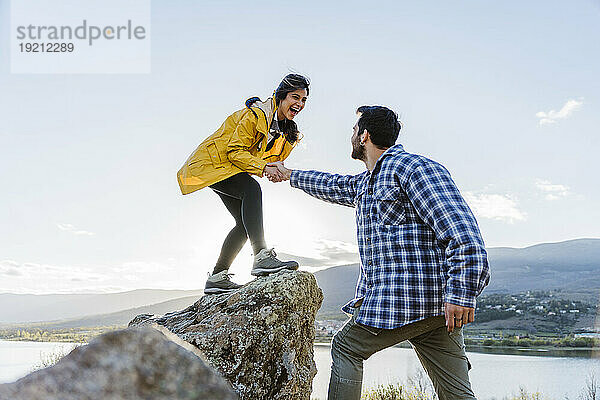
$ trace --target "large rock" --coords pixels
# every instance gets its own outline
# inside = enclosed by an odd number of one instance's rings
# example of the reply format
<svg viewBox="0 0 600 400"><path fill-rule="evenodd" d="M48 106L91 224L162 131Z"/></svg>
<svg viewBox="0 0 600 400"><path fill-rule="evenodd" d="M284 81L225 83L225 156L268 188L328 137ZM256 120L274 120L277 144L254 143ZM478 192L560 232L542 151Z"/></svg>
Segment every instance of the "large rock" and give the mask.
<svg viewBox="0 0 600 400"><path fill-rule="evenodd" d="M14 383L0 385L0 400L125 400L142 399L163 400L237 399L238 397L227 382L211 367L206 364L199 351L162 328L144 327L111 332L100 336L84 346L78 347L53 366L30 374Z"/></svg>
<svg viewBox="0 0 600 400"><path fill-rule="evenodd" d="M314 329L314 320L323 298L314 276L307 272L284 271L265 277L258 278L232 294L206 295L187 309L160 317L145 315L140 315L130 322L130 327L154 322L164 326L184 340L198 347L208 360L233 386L243 400L274 400L278 399L295 400L309 399L316 368L313 355Z"/></svg>

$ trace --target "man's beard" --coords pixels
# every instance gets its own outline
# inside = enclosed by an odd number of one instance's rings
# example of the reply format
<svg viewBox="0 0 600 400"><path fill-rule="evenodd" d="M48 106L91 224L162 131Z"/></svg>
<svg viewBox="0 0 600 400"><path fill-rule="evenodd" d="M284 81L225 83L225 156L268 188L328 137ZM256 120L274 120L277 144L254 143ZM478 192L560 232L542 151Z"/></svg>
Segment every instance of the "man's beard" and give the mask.
<svg viewBox="0 0 600 400"><path fill-rule="evenodd" d="M351 141L353 149L352 150L351 157L356 160L365 161L366 159L364 146L360 144L360 139L358 136L356 139Z"/></svg>

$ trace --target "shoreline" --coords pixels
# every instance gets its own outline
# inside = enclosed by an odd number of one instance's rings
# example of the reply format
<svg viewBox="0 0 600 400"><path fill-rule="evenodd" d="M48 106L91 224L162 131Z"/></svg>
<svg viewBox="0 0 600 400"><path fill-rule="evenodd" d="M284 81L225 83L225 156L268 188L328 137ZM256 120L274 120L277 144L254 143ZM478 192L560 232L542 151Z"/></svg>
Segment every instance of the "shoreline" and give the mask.
<svg viewBox="0 0 600 400"><path fill-rule="evenodd" d="M574 354L583 352L590 353L590 357L596 352L600 358L600 347L552 347L548 346L530 347L498 346L479 346L470 345L466 346L466 352L471 352L487 354L512 355L537 356L560 356L560 353L572 353L571 357L578 357ZM331 342L319 341L315 341L314 346L331 347ZM391 347L411 349L412 348L408 342L404 342Z"/></svg>
<svg viewBox="0 0 600 400"><path fill-rule="evenodd" d="M541 356L571 357L580 358L600 358L600 347L553 347L549 346L529 347L503 346L466 345L466 351L469 352L488 354L508 355ZM55 338L48 338L51 340L36 340L17 338L4 338L0 337L0 341L11 342L36 343L72 344L81 345L89 343L84 341L79 342L66 340L62 341ZM312 346L327 347L331 347L331 341L315 340ZM411 345L407 342L403 342L391 347L399 348L412 349Z"/></svg>
<svg viewBox="0 0 600 400"><path fill-rule="evenodd" d="M0 341L11 342L17 342L38 343L55 343L59 344L63 343L76 344L86 344L89 342L81 341L81 342L65 340L56 340L56 338L51 338L54 340L36 340L17 338L6 338L0 337Z"/></svg>

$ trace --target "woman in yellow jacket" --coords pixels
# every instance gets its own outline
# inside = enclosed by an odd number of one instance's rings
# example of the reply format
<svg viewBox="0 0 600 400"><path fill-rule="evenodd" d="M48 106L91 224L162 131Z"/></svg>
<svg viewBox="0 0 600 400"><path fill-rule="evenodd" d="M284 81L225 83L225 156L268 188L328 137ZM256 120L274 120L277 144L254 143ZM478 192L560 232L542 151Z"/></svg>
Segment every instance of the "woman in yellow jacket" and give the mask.
<svg viewBox="0 0 600 400"><path fill-rule="evenodd" d="M266 247L263 228L262 195L260 184L250 175L263 176L276 181L283 178L277 168L268 164L286 159L301 137L293 118L304 108L309 92L309 80L299 74L289 74L282 81L272 97L263 102L257 97L246 100L246 107L231 114L216 132L203 141L191 155L177 174L179 185L184 195L209 186L220 198L237 223L226 237L212 274L207 281L204 290L205 294L230 292L241 287L230 280L228 269L249 237L255 254L252 275L259 276L287 269L297 270L299 264L294 261L285 262L278 260L275 251Z"/></svg>

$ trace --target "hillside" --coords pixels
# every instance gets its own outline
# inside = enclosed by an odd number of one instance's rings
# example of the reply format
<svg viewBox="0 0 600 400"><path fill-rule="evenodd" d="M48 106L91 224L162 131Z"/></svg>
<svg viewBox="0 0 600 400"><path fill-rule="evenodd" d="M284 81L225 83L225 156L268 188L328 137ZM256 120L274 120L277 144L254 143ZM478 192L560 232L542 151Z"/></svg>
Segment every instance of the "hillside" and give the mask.
<svg viewBox="0 0 600 400"><path fill-rule="evenodd" d="M167 313L184 309L196 302L200 296L189 296L155 304L143 306L106 314L92 315L79 318L59 320L55 321L24 323L14 324L24 328L40 327L46 330L96 327L102 327L119 325L124 326L136 316L140 314L152 314L163 315ZM0 324L0 327L10 327L10 324Z"/></svg>
<svg viewBox="0 0 600 400"><path fill-rule="evenodd" d="M561 289L566 296L591 301L597 300L600 289L600 239L580 239L563 242L541 244L523 248L488 248L489 259L492 276L490 283L483 293L518 293L529 290L550 290ZM330 268L315 273L318 282L324 293L324 301L320 313L322 317L332 314L339 314L339 308L347 301L353 298L358 272L358 263Z"/></svg>
<svg viewBox="0 0 600 400"><path fill-rule="evenodd" d="M106 314L159 303L191 296L201 296L203 292L199 290L195 291L143 289L118 293L90 294L61 294L41 295L0 293L0 324L71 319L93 315Z"/></svg>
<svg viewBox="0 0 600 400"><path fill-rule="evenodd" d="M488 250L490 263L492 270L492 279L489 286L486 290L490 292L518 292L526 290L540 290L561 289L569 291L579 291L593 289L600 289L600 239L579 239L564 242L539 244L521 249L507 248L492 248Z"/></svg>

